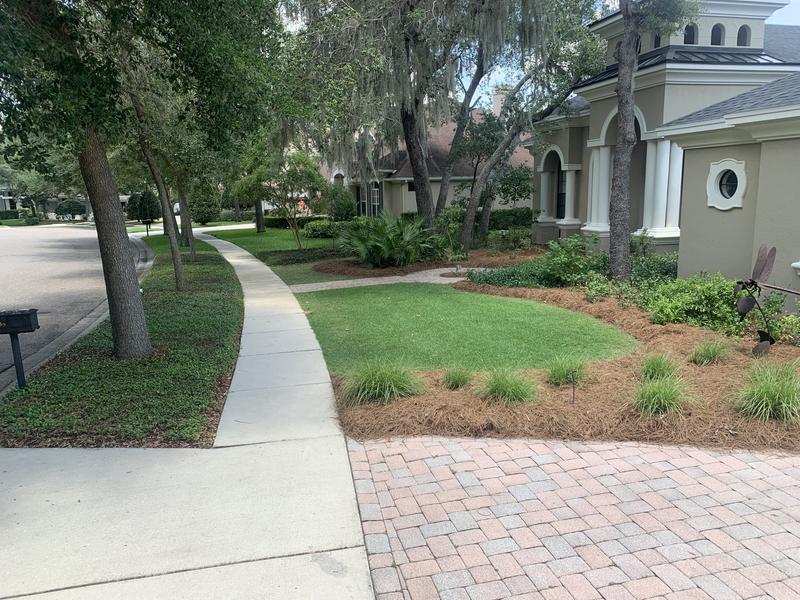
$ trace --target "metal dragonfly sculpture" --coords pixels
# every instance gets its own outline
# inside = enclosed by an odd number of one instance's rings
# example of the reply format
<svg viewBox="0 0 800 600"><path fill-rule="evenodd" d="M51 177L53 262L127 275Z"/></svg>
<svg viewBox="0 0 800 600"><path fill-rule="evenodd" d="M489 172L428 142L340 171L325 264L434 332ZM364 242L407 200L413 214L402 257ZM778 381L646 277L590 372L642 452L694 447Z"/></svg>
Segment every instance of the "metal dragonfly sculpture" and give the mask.
<svg viewBox="0 0 800 600"><path fill-rule="evenodd" d="M766 245L761 245L755 263L750 279L737 281L734 287L734 292L737 296L736 309L742 320L754 309L758 310L764 324L764 329L758 329L759 342L753 349L753 354L758 357L766 356L769 352L770 348L776 341L772 333L771 320L759 301L763 288L800 296L800 292L767 283L774 266L777 252L775 247L768 249ZM744 291L747 295L739 295Z"/></svg>

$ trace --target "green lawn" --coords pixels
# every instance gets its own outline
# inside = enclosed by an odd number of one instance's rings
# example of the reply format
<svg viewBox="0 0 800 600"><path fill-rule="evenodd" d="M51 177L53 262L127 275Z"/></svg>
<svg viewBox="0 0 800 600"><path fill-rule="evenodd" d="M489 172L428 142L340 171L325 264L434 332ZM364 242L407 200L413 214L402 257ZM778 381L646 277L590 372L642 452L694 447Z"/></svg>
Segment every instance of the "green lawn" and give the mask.
<svg viewBox="0 0 800 600"><path fill-rule="evenodd" d="M241 288L232 267L209 245L198 241L198 261L184 263L190 292L177 293L174 289L174 277L168 251L168 242L162 235L147 239L157 255L155 264L143 283L145 307L150 333L156 352L148 358L123 361L114 360L111 354L110 327L108 321L58 356L29 380L29 389L12 391L0 405L0 446L31 445L126 445L195 443L205 428L209 410L215 401L218 387L235 365L243 311Z"/></svg>
<svg viewBox="0 0 800 600"><path fill-rule="evenodd" d="M298 253L291 231L287 229L268 228L264 234L256 234L255 228L210 232L213 236L233 243L248 251L266 264L288 285L345 279L349 277L316 272L312 267L320 260L335 256L333 239L311 239L301 238L304 250ZM326 256L324 252L306 252L304 251L305 250L330 249L332 254Z"/></svg>
<svg viewBox="0 0 800 600"><path fill-rule="evenodd" d="M542 367L554 354L568 353L589 360L613 357L633 351L636 341L617 329L585 315L532 301L463 292L439 284L395 284L306 293L297 295L321 344L328 365L332 372L342 374L374 361L389 361L392 365L423 370L456 367L478 370L498 368L526 369Z"/></svg>

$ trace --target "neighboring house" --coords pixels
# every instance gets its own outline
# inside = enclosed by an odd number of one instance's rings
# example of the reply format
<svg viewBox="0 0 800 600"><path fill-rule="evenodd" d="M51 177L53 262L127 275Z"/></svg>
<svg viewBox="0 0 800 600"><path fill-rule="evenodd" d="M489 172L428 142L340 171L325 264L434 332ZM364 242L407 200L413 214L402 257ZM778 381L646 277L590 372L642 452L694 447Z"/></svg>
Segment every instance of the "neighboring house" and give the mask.
<svg viewBox="0 0 800 600"><path fill-rule="evenodd" d="M684 203L697 201L696 163L685 158L681 138L669 139L665 125L800 70L800 27L765 25L765 20L778 9L788 4L788 0L707 0L695 22L671 36L648 32L642 36L638 70L635 75L635 105L637 141L631 164L631 232L648 232L662 249L677 249L688 232L695 236L694 213L681 214L681 195L683 186ZM542 242L578 232L597 235L606 247L609 233L609 206L612 162L617 132L617 70L613 56L622 35L622 17L616 13L590 24L590 29L607 40L607 69L576 86L567 110L552 115L537 125L544 134L544 145L537 148L537 197L535 205L541 211L534 229L536 241ZM690 242L688 248L719 243L714 229L706 229L701 240ZM683 273L700 262L682 256ZM746 266L738 264L725 272L742 274ZM794 186L787 182L782 195L792 194ZM684 164L693 177L684 183ZM743 240L750 254L752 244ZM705 177L700 190L705 193Z"/></svg>
<svg viewBox="0 0 800 600"><path fill-rule="evenodd" d="M800 159L800 73L796 73L675 120L660 128L660 133L683 148L684 160L679 271L682 276L700 271L721 273L733 279L748 276L761 243L777 247L777 260L770 282L794 289L800 289L800 195L797 182Z"/></svg>
<svg viewBox="0 0 800 600"><path fill-rule="evenodd" d="M382 158L377 167L377 175L364 186L360 185L360 179L356 175L346 176L342 169L333 168L330 172L329 181L350 187L355 197L359 215L376 216L385 210L396 216L406 213L416 213L416 196L412 171L406 150L402 147L396 151L388 154ZM430 178L434 203L438 197L443 170L446 165L454 136L456 124L452 122L436 128L429 128L427 132L427 162ZM460 189L471 182L475 174L474 167L468 159L461 159L454 164L452 179L448 195L448 205L453 201ZM532 154L525 148L519 147L510 158L510 164L517 166L526 166L533 170L534 161ZM513 207L532 207L533 197L526 201L516 203ZM492 209L512 208L497 201Z"/></svg>

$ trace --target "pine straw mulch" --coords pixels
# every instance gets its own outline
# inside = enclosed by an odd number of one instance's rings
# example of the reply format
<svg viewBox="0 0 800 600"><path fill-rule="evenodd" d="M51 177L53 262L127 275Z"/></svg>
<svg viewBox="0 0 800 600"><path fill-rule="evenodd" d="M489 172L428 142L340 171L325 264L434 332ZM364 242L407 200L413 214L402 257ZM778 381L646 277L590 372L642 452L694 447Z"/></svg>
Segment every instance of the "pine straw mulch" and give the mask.
<svg viewBox="0 0 800 600"><path fill-rule="evenodd" d="M547 248L535 245L533 248L499 253L495 253L488 250L475 250L470 252L468 261L436 261L416 262L403 267L374 268L363 264L352 258L338 259L320 261L313 266L314 270L322 273L352 277L379 277L405 275L416 272L432 269L454 267L459 264L462 268L492 268L508 266L512 266L529 260L544 253Z"/></svg>
<svg viewBox="0 0 800 600"><path fill-rule="evenodd" d="M587 381L578 386L573 404L571 386L556 388L546 383L544 370L530 370L524 374L539 383L539 393L536 401L513 406L485 401L480 396L481 374L466 389L449 391L441 383L442 371L419 373L426 386L425 394L396 401L384 406L339 407L340 420L347 435L360 440L423 435L613 441L633 441L664 444L800 452L800 424L765 423L739 415L734 409L738 391L754 358L751 353L754 342L748 339L726 339L732 351L718 364L699 368L688 361L688 355L698 342L721 337L713 332L685 325L656 325L651 323L647 313L634 307L622 307L615 298L589 304L581 290L500 288L463 282L453 286L464 291L535 300L587 314L620 328L641 343L631 355L587 364ZM670 354L678 362L691 402L683 414L657 418L641 417L631 405L642 357L661 352ZM800 348L776 344L771 351L770 360L786 361L800 358ZM341 380L334 381L338 393Z"/></svg>

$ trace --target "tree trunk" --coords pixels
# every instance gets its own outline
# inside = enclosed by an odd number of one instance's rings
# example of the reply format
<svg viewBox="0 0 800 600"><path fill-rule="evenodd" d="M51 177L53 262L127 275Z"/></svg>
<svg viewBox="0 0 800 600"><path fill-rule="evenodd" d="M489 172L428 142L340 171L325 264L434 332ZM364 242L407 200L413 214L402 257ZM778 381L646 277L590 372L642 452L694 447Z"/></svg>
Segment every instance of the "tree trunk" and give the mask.
<svg viewBox="0 0 800 600"><path fill-rule="evenodd" d="M255 215L256 229L257 233L264 233L265 231L264 214L262 201L258 199L255 203Z"/></svg>
<svg viewBox="0 0 800 600"><path fill-rule="evenodd" d="M435 208L435 216L440 216L446 205L455 161L452 159L454 150L462 140L469 120L472 100L485 74L483 44L478 47L475 71L462 101L453 138L448 155L448 159L442 174L440 188Z"/></svg>
<svg viewBox="0 0 800 600"><path fill-rule="evenodd" d="M623 39L617 51L619 69L616 93L618 104L618 127L615 153L614 157L611 194L609 211L610 231L610 250L611 270L613 279L618 282L626 280L630 274L630 169L632 153L636 143L633 78L637 63L638 23L631 0L620 0L620 7L623 17Z"/></svg>
<svg viewBox="0 0 800 600"><path fill-rule="evenodd" d="M181 256L176 233L176 220L162 175L150 148L147 121L144 111L138 96L132 92L128 92L137 118L139 129L139 145L150 172L156 184L162 210L162 221L165 235L169 238L170 247L176 283L176 289L181 292L186 288Z"/></svg>
<svg viewBox="0 0 800 600"><path fill-rule="evenodd" d="M474 186L466 210L461 235L461 241L463 249L468 252L472 245L475 223L475 219L481 196L486 188L490 178L496 168L511 149L517 146L522 128L516 123L506 134L498 147L481 169Z"/></svg>
<svg viewBox="0 0 800 600"><path fill-rule="evenodd" d="M90 127L85 132L85 143L78 156L80 170L89 198L94 216L101 256L111 324L114 356L119 359L126 359L146 356L152 352L136 270L131 253L131 243L128 237L118 193L102 141L94 129Z"/></svg>
<svg viewBox="0 0 800 600"><path fill-rule="evenodd" d="M182 227L181 232L183 240L189 248L190 256L190 260L193 261L196 259L196 254L195 243L193 235L191 210L182 185L179 185L177 189L180 209Z"/></svg>
<svg viewBox="0 0 800 600"><path fill-rule="evenodd" d="M494 201L494 195L492 194L487 199L482 210L479 226L479 233L478 231L479 238L482 242L487 240L491 213Z"/></svg>
<svg viewBox="0 0 800 600"><path fill-rule="evenodd" d="M427 162L420 138L420 132L417 112L404 104L401 110L401 117L405 141L414 180L417 211L422 218L426 227L431 227L433 220L433 201ZM415 102L415 108L419 109L421 102Z"/></svg>
<svg viewBox="0 0 800 600"><path fill-rule="evenodd" d="M234 196L233 200L234 218L235 221L242 221L242 213L238 197Z"/></svg>

